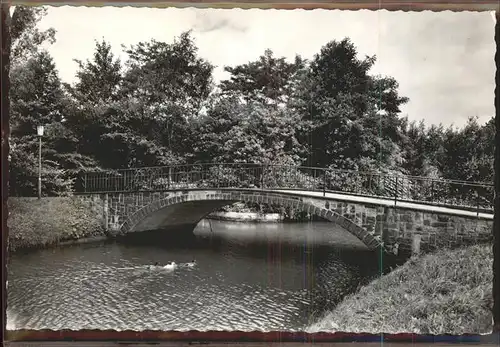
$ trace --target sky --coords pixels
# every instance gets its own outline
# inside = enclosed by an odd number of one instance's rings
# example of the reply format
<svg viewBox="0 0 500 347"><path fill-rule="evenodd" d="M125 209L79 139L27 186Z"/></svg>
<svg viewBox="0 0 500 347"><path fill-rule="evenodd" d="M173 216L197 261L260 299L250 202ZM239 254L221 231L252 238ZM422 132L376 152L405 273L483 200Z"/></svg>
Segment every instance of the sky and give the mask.
<svg viewBox="0 0 500 347"><path fill-rule="evenodd" d="M412 120L424 120L426 124L463 125L469 117L478 117L481 123L488 121L494 114L495 63L494 18L489 12L415 12L312 10L264 10L172 8L163 9L124 7L62 7L48 7L48 15L38 24L41 29L52 27L56 30L56 43L48 47L64 82L74 83L77 66L73 59L85 60L91 58L95 47L95 41L104 39L112 45L114 53L123 59L122 47L153 39L170 43L183 31L192 30L201 56L215 65L214 78L218 81L227 77L222 67L243 64L256 59L269 47L277 55L292 60L296 53L309 60L329 41L349 37L358 49L360 59L367 55L377 55L377 61L371 73L393 76L400 83L400 94L411 99L402 109L402 114Z"/></svg>

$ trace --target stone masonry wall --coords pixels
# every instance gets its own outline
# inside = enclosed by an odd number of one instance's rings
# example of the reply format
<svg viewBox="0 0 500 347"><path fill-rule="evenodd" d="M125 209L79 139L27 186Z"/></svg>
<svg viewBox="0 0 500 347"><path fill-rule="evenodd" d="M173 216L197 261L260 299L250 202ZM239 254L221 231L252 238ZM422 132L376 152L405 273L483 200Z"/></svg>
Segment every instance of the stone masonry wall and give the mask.
<svg viewBox="0 0 500 347"><path fill-rule="evenodd" d="M357 224L363 226L369 233L381 238L384 244L388 246L398 245L398 249L411 250L413 240L415 235L420 235L422 250L431 250L443 247L455 247L460 245L487 242L492 239L493 220L484 218L468 217L431 212L425 212L397 207L388 207L365 204L335 201L324 201L325 207L338 213L353 221Z"/></svg>
<svg viewBox="0 0 500 347"><path fill-rule="evenodd" d="M393 208L388 208L385 213L384 234L384 242L391 244L399 243L401 249L411 249L412 236L416 234L421 235L421 240L423 249L428 250L432 250L444 247L455 247L460 245L486 242L492 239L492 233L493 221L486 219L470 217L455 216L428 212L424 212Z"/></svg>

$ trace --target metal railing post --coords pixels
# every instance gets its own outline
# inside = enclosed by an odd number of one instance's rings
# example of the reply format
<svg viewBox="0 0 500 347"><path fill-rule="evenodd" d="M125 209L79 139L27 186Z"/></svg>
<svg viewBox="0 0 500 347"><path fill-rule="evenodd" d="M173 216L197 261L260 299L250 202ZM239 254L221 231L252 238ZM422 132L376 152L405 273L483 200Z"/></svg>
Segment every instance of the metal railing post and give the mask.
<svg viewBox="0 0 500 347"><path fill-rule="evenodd" d="M170 166L168 169L168 178L167 180L168 188L170 191L171 186L172 174L172 169Z"/></svg>
<svg viewBox="0 0 500 347"><path fill-rule="evenodd" d="M371 186L372 188L372 177L371 172L368 176L368 192L372 193L370 192L372 192Z"/></svg>
<svg viewBox="0 0 500 347"><path fill-rule="evenodd" d="M435 196L434 189L434 180L432 180L431 183L431 201L434 201L434 194Z"/></svg>
<svg viewBox="0 0 500 347"><path fill-rule="evenodd" d="M326 169L324 169L323 172L323 195L325 198L326 194Z"/></svg>
<svg viewBox="0 0 500 347"><path fill-rule="evenodd" d="M216 178L217 176L217 188L220 188L220 167L219 165L215 166L217 167Z"/></svg>
<svg viewBox="0 0 500 347"><path fill-rule="evenodd" d="M479 217L479 194L477 190L476 191L476 199L477 213L477 217Z"/></svg>
<svg viewBox="0 0 500 347"><path fill-rule="evenodd" d="M262 174L261 177L261 187L262 191L264 189L265 175L265 168L263 162L261 165Z"/></svg>
<svg viewBox="0 0 500 347"><path fill-rule="evenodd" d="M381 175L379 171L377 174L377 196L380 196L382 192L381 183Z"/></svg>
<svg viewBox="0 0 500 347"><path fill-rule="evenodd" d="M395 185L395 193L394 202L395 206L397 204L398 190L398 176L396 176Z"/></svg>
<svg viewBox="0 0 500 347"><path fill-rule="evenodd" d="M80 177L82 181L82 185L83 191L85 194L87 191L86 183L87 179L87 173L83 173L85 174Z"/></svg>

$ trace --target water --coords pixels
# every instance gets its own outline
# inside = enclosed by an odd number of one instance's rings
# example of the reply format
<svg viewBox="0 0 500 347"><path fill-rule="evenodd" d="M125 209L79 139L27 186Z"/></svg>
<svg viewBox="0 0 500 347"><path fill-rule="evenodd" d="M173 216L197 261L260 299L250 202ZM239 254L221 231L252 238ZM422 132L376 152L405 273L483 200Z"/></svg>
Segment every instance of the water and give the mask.
<svg viewBox="0 0 500 347"><path fill-rule="evenodd" d="M43 250L28 254L14 254L9 261L8 310L8 329L36 329L195 330L243 330L248 331L303 330L325 311L332 308L340 299L379 272L377 255L366 251L356 238L328 222L320 222L293 224L248 224L211 221L202 221L195 231L195 238L138 244L116 243L99 243ZM165 264L173 260L180 266L173 271L148 267L156 262ZM195 258L198 264L193 267L181 266Z"/></svg>

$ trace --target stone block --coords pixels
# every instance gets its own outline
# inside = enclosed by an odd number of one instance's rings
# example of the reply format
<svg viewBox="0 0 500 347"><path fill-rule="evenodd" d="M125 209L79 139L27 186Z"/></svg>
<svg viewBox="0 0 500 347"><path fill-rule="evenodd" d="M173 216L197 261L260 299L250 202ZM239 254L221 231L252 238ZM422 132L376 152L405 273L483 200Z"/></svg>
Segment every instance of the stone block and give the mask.
<svg viewBox="0 0 500 347"><path fill-rule="evenodd" d="M380 242L374 238L372 237L367 244L367 246L371 249L375 249L380 246Z"/></svg>
<svg viewBox="0 0 500 347"><path fill-rule="evenodd" d="M330 220L331 221L338 224L339 220L343 217L335 213L332 213L332 217L331 215Z"/></svg>
<svg viewBox="0 0 500 347"><path fill-rule="evenodd" d="M369 232L374 232L375 230L375 226L372 224L362 224L362 228L363 228Z"/></svg>
<svg viewBox="0 0 500 347"><path fill-rule="evenodd" d="M442 228L447 228L447 223L439 222L432 222L431 225L432 227L437 228L444 229Z"/></svg>
<svg viewBox="0 0 500 347"><path fill-rule="evenodd" d="M346 229L348 228L351 223L352 225L352 221L349 220L349 219L344 218L342 218L341 223L342 227Z"/></svg>
<svg viewBox="0 0 500 347"><path fill-rule="evenodd" d="M449 216L443 215L437 215L436 218L437 221L443 223L447 223L453 219Z"/></svg>
<svg viewBox="0 0 500 347"><path fill-rule="evenodd" d="M348 230L353 234L359 238L363 237L366 233L366 229L365 231L362 227L360 227L354 224L351 224Z"/></svg>
<svg viewBox="0 0 500 347"><path fill-rule="evenodd" d="M314 211L314 206L313 206L309 204L308 205L306 211L308 214L312 214Z"/></svg>
<svg viewBox="0 0 500 347"><path fill-rule="evenodd" d="M401 221L406 223L411 222L413 222L413 214L411 213L404 213L406 214L402 214L400 219Z"/></svg>
<svg viewBox="0 0 500 347"><path fill-rule="evenodd" d="M353 214L347 213L348 214L344 214L343 217L352 221L354 221L355 217Z"/></svg>
<svg viewBox="0 0 500 347"><path fill-rule="evenodd" d="M147 213L146 209L141 209L137 211L135 215L138 216L139 220L141 220L147 216L148 212Z"/></svg>
<svg viewBox="0 0 500 347"><path fill-rule="evenodd" d="M132 225L131 226L130 220L127 220L122 226L122 228L121 226L122 231L127 232L130 230Z"/></svg>
<svg viewBox="0 0 500 347"><path fill-rule="evenodd" d="M401 237L405 238L404 233L403 231L399 229L389 228L388 229L388 233L389 235L393 235L395 237Z"/></svg>
<svg viewBox="0 0 500 347"><path fill-rule="evenodd" d="M153 212L153 210L152 205L148 205L141 209L141 211L144 211L144 214L147 215Z"/></svg>
<svg viewBox="0 0 500 347"><path fill-rule="evenodd" d="M374 226L377 222L377 218L373 217L366 217L365 220L365 224L374 224Z"/></svg>

